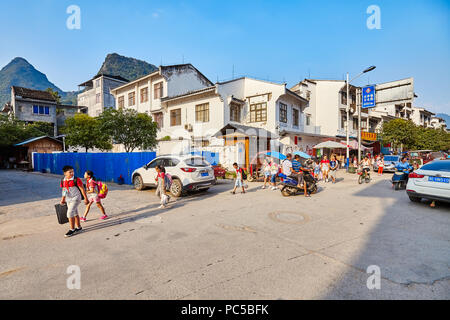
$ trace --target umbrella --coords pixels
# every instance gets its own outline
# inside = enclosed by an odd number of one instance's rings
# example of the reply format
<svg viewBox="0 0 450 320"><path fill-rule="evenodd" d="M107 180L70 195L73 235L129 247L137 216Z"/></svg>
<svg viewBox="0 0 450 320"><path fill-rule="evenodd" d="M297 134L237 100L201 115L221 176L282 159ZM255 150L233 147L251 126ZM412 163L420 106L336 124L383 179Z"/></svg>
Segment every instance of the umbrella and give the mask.
<svg viewBox="0 0 450 320"><path fill-rule="evenodd" d="M267 152L266 155L268 156L282 160L286 159L286 156L285 155L275 151L271 151L273 152Z"/></svg>
<svg viewBox="0 0 450 320"><path fill-rule="evenodd" d="M301 151L296 151L295 150L294 155L299 155L300 157L308 159L312 157L311 156Z"/></svg>
<svg viewBox="0 0 450 320"><path fill-rule="evenodd" d="M325 148L329 149L346 148L346 146L340 143L333 141L327 141L320 143L312 148L316 149L320 149Z"/></svg>

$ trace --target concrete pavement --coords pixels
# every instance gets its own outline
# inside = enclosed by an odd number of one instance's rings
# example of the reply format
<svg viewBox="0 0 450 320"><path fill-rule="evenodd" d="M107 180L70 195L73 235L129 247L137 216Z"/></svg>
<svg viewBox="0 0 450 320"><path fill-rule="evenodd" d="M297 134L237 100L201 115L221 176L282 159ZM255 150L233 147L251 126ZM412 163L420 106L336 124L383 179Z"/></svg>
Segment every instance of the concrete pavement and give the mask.
<svg viewBox="0 0 450 320"><path fill-rule="evenodd" d="M390 175L374 178L370 184L357 185L356 176L340 172L338 184L320 183L320 191L309 199L299 196L284 198L279 191L260 190L261 183L249 183L248 194L230 194L231 182L223 181L206 192L193 194L172 202L169 209L158 209L159 204L153 190L135 191L131 187L112 184L104 206L111 218L105 221L98 221L100 214L96 207L91 210L83 233L67 239L62 236L68 228L57 224L53 205L59 201L59 176L0 170L0 288L1 299L210 299L446 299L450 298L450 206L442 204L432 210L426 203L411 203L403 191L393 191L389 182ZM69 290L66 285L68 265L78 265L81 271L81 290ZM379 266L381 273L381 289L368 290L366 283L370 275L366 271L370 265Z"/></svg>

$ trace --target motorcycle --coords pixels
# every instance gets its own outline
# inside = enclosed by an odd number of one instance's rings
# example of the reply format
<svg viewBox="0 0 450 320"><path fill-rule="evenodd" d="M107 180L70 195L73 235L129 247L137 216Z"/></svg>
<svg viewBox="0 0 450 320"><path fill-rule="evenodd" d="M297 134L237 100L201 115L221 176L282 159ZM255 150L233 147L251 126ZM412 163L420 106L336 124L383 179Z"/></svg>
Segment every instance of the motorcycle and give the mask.
<svg viewBox="0 0 450 320"><path fill-rule="evenodd" d="M371 182L370 171L361 167L360 167L357 173L359 175L358 179L358 183L361 184L365 181L367 183Z"/></svg>
<svg viewBox="0 0 450 320"><path fill-rule="evenodd" d="M282 175L284 181L280 183L282 195L286 197L288 196L295 195L298 193L304 193L304 188L299 188L297 180L296 180L291 177L286 176ZM303 183L306 183L307 189L308 194L312 194L316 193L318 188L317 185L317 179L313 177L309 171L302 170L303 174Z"/></svg>
<svg viewBox="0 0 450 320"><path fill-rule="evenodd" d="M412 171L410 170L403 171L397 170L392 177L392 182L394 189L395 190L406 189L406 186L408 181L409 173Z"/></svg>

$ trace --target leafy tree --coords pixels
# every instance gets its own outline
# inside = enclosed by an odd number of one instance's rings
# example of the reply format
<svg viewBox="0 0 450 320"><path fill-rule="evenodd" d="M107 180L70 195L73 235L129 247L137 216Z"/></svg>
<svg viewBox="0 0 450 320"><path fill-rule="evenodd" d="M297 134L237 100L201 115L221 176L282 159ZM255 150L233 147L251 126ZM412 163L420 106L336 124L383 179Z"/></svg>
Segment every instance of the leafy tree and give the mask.
<svg viewBox="0 0 450 320"><path fill-rule="evenodd" d="M137 111L130 109L117 109L108 108L98 118L101 124L102 131L107 132L111 137L115 143L124 145L126 152L131 152L137 148L146 149L154 148L157 144L156 138L157 132L157 125L147 113L138 113Z"/></svg>
<svg viewBox="0 0 450 320"><path fill-rule="evenodd" d="M61 97L57 91L55 91L51 88L47 88L46 91L50 93L55 99L58 105L59 104L61 103Z"/></svg>
<svg viewBox="0 0 450 320"><path fill-rule="evenodd" d="M36 137L47 135L53 135L53 130L51 124L47 125L42 123L27 124L23 121L17 120L16 118L10 117L6 115L0 115L0 146L10 146L23 141L31 138ZM47 134L49 130L51 134Z"/></svg>
<svg viewBox="0 0 450 320"><path fill-rule="evenodd" d="M65 121L65 125L62 129L62 131L66 136L66 143L71 146L85 148L86 152L90 149L95 148L103 150L108 150L112 149L111 139L110 139L109 135L101 130L99 121L95 118L88 116L90 115L79 113L81 114L75 114L74 117L67 118Z"/></svg>
<svg viewBox="0 0 450 320"><path fill-rule="evenodd" d="M384 122L382 128L381 137L384 142L389 142L393 144L395 148L401 146L405 149L411 149L415 146L416 132L416 125L411 121L406 120L402 119L395 119L388 122Z"/></svg>

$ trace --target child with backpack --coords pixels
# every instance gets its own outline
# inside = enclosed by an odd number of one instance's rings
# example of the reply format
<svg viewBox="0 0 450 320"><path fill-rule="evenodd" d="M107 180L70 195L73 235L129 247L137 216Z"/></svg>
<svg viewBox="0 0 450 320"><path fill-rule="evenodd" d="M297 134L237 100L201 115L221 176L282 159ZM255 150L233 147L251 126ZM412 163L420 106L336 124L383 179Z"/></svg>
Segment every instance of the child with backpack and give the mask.
<svg viewBox="0 0 450 320"><path fill-rule="evenodd" d="M233 191L230 192L233 194L235 194L237 188L240 187L242 188L242 193L246 193L244 183L245 178L246 180L246 175L245 171L241 168L239 167L237 163L234 163L233 166L236 172L236 176L235 185Z"/></svg>
<svg viewBox="0 0 450 320"><path fill-rule="evenodd" d="M70 227L69 231L65 235L65 237L70 237L77 233L81 232L82 228L80 224L80 219L78 213L78 207L82 200L84 200L85 204L88 204L87 195L83 183L81 179L74 176L74 171L73 167L67 165L63 167L64 178L61 180L60 185L62 192L61 205L67 204L67 217L69 221Z"/></svg>
<svg viewBox="0 0 450 320"><path fill-rule="evenodd" d="M109 217L105 214L105 210L101 202L101 195L102 195L101 191L105 189L106 185L100 182L97 182L92 171L88 170L84 173L84 177L86 180L86 184L88 203L84 213L83 217L80 218L81 221L86 222L86 218L93 203L95 202L97 206L100 210L102 214L99 220L103 220Z"/></svg>
<svg viewBox="0 0 450 320"><path fill-rule="evenodd" d="M161 205L157 208L165 208L170 198L167 194L166 191L168 189L168 185L166 185L172 181L168 178L171 176L167 174L167 178L166 175L166 171L164 167L159 165L158 164L155 168L155 169L157 173L157 177L155 179L157 183L156 196L159 196L161 200L160 201Z"/></svg>

